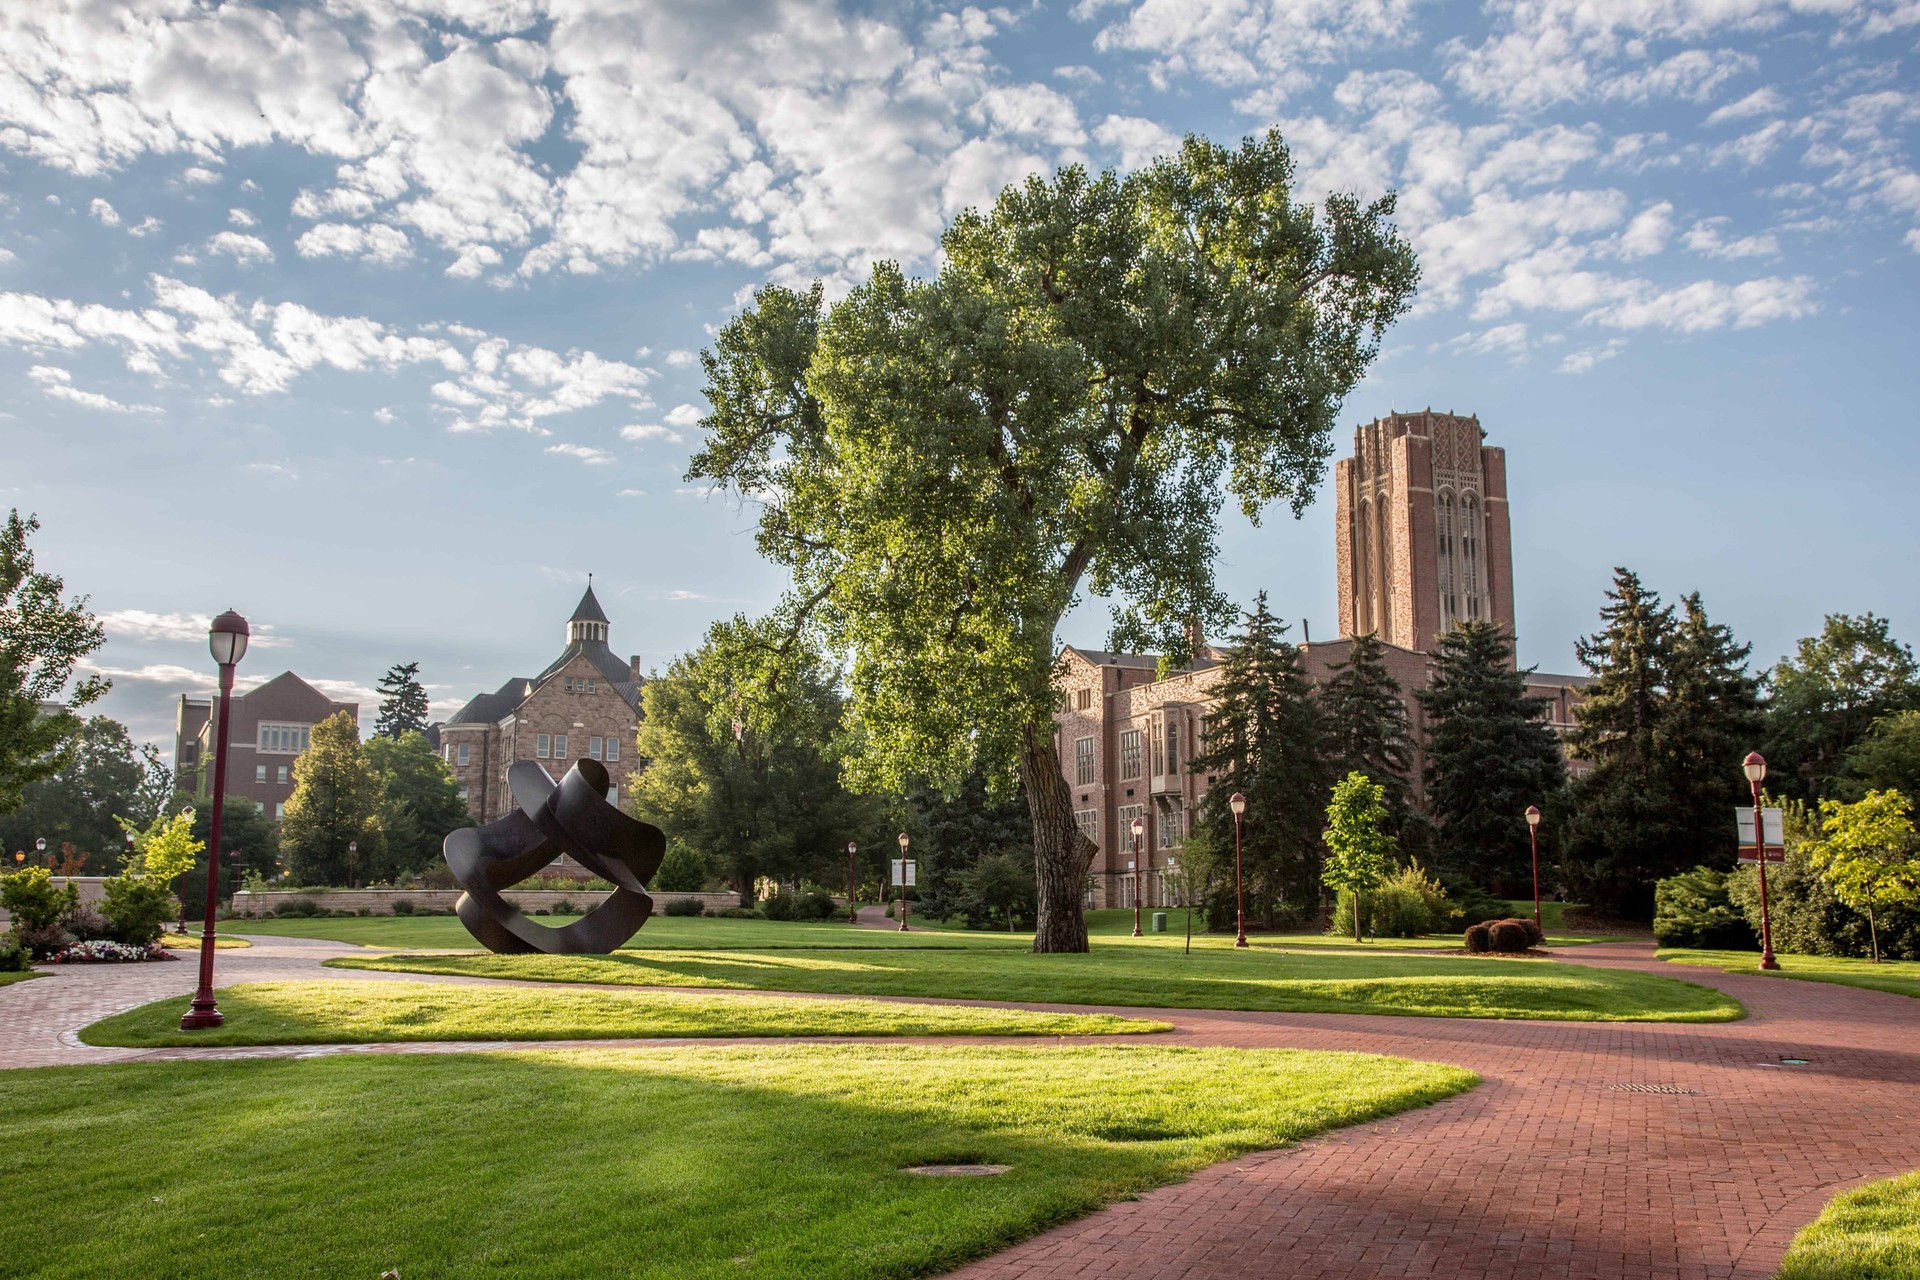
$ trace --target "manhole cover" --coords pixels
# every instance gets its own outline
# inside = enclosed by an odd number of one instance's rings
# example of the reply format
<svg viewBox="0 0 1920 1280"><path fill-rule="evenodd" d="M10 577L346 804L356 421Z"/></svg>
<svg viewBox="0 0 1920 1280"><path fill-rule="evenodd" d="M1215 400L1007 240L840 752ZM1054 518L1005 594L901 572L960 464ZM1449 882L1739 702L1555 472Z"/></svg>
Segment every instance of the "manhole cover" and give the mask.
<svg viewBox="0 0 1920 1280"><path fill-rule="evenodd" d="M1809 1065L1809 1060L1797 1057L1783 1057L1779 1060L1782 1065Z"/></svg>
<svg viewBox="0 0 1920 1280"><path fill-rule="evenodd" d="M1617 1083L1606 1086L1609 1090L1666 1095L1699 1095L1701 1090L1673 1085L1638 1083Z"/></svg>
<svg viewBox="0 0 1920 1280"><path fill-rule="evenodd" d="M1011 1166L992 1164L938 1164L908 1167L903 1171L915 1175L934 1177L976 1177L997 1176L1007 1171Z"/></svg>

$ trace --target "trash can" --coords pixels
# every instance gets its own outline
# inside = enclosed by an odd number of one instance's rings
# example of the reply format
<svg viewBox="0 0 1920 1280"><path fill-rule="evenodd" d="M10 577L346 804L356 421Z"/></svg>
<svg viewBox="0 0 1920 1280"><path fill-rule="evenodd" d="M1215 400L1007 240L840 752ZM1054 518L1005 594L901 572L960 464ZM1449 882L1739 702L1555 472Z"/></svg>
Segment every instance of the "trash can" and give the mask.
<svg viewBox="0 0 1920 1280"><path fill-rule="evenodd" d="M1151 932L1162 933L1167 931L1168 916L1166 912L1153 912L1151 918Z"/></svg>

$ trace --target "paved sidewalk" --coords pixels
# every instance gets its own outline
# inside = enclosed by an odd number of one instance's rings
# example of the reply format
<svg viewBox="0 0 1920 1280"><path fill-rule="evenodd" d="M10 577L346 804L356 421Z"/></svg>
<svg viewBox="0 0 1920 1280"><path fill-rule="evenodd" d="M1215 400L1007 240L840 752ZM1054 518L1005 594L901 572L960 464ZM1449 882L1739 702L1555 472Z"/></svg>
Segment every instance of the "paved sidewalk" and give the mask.
<svg viewBox="0 0 1920 1280"><path fill-rule="evenodd" d="M1717 987L1744 1001L1753 1016L1733 1024L1568 1023L1113 1008L1174 1022L1179 1043L1354 1050L1457 1063L1483 1075L1482 1086L1429 1108L1206 1169L1192 1179L1071 1223L955 1274L973 1280L1054 1277L1293 1277L1335 1280L1444 1274L1466 1280L1536 1275L1552 1280L1768 1280L1793 1233L1843 1186L1920 1167L1920 1002L1887 993L1656 963L1646 943L1592 945L1565 954L1576 963L1634 968ZM82 967L0 989L0 1067L184 1057L291 1056L581 1047L577 1042L142 1050L81 1047L73 1033L86 1022L165 995L192 992L197 956L172 964ZM363 949L309 940L259 939L253 948L219 953L220 983L311 977L422 981L431 977L319 968L322 959Z"/></svg>

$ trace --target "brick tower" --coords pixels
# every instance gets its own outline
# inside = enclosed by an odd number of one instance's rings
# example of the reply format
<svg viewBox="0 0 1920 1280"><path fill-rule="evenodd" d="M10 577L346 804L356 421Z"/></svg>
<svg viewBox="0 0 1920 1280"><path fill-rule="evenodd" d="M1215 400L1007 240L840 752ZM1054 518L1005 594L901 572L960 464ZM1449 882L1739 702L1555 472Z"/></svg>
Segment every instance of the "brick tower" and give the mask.
<svg viewBox="0 0 1920 1280"><path fill-rule="evenodd" d="M1374 633L1383 641L1409 649L1431 651L1440 636L1462 621L1488 618L1511 635L1514 624L1511 546L1504 449L1486 446L1478 419L1428 411L1389 415L1356 428L1354 456L1335 463L1340 636Z"/></svg>

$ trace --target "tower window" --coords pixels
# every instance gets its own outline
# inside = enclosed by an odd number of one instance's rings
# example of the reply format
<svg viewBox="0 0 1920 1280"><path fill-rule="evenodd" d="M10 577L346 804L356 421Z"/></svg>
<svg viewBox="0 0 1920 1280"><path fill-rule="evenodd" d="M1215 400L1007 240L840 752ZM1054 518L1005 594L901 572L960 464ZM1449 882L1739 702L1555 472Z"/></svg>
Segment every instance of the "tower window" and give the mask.
<svg viewBox="0 0 1920 1280"><path fill-rule="evenodd" d="M457 751L457 764L463 767L469 765L469 755L470 749L469 745L463 743L458 746Z"/></svg>

